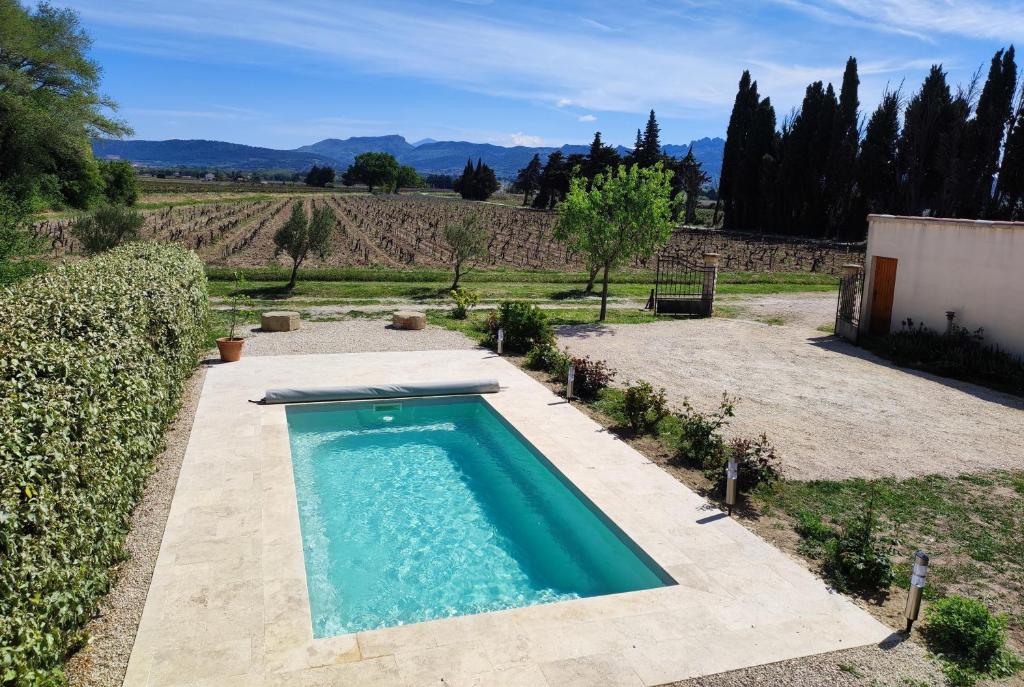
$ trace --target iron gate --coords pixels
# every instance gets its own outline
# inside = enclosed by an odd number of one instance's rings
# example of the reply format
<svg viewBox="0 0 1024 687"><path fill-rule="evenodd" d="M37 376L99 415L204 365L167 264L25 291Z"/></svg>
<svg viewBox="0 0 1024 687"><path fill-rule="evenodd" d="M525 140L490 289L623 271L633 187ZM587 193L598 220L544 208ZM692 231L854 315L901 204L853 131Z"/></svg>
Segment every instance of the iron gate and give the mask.
<svg viewBox="0 0 1024 687"><path fill-rule="evenodd" d="M863 270L860 265L846 265L840 283L835 324L835 334L856 344L858 335L860 310L863 287Z"/></svg>
<svg viewBox="0 0 1024 687"><path fill-rule="evenodd" d="M656 281L651 304L656 314L688 314L708 316L712 314L717 268L712 265L697 264L684 257L669 255L659 255L657 260Z"/></svg>

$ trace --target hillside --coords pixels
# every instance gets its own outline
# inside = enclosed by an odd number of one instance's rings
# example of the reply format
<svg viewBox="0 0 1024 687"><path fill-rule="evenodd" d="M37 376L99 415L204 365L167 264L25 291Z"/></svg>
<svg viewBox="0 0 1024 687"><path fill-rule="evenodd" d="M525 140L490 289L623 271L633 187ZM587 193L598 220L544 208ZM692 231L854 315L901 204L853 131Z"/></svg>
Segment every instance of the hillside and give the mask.
<svg viewBox="0 0 1024 687"><path fill-rule="evenodd" d="M346 139L327 139L292 150L279 150L217 141L187 140L150 141L142 140L97 140L93 142L94 154L99 158L120 158L151 167L191 167L251 171L271 169L284 169L302 172L315 164L332 166L343 169L351 163L355 156L364 152L387 152L395 156L401 164L411 165L423 174L456 174L462 171L467 159L480 159L493 168L499 177L510 180L537 153L544 159L557 148L547 147L503 146L462 141L433 141L426 139L413 145L400 135L353 137ZM705 138L693 142L695 155L716 183L720 172L724 141L719 138ZM667 154L677 157L684 156L689 145L667 145L663 148ZM564 154L587 153L587 145L564 145L559 148ZM624 154L629 150L620 146L618 151Z"/></svg>

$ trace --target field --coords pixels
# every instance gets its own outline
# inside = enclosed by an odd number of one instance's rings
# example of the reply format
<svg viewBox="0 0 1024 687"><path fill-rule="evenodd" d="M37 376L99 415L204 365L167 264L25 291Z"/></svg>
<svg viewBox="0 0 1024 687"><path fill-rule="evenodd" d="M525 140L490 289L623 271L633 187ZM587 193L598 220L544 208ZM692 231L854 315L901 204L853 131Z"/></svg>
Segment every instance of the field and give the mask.
<svg viewBox="0 0 1024 687"><path fill-rule="evenodd" d="M162 192L146 192L139 203L146 216L144 238L175 242L195 250L209 266L254 268L286 264L275 252L272 236L286 219L296 198L310 208L326 204L334 210L339 220L330 255L324 260L307 262L308 267L441 268L450 264L450 251L442 237L444 227L473 212L493 233L480 267L486 269L544 270L581 272L584 267L581 257L553 238L558 214L501 204L468 202L443 193L412 192L395 195L303 191L304 187L289 186L289 193L264 192L271 186L210 182L203 192L194 191L195 183L160 182ZM765 237L691 228L678 229L666 250L699 261L704 252L719 252L723 271L839 273L843 263L860 260L864 246ZM46 238L54 254L76 253L77 246L69 231L72 217L54 216L37 223L36 233ZM647 271L653 270L654 260L636 260L625 269Z"/></svg>

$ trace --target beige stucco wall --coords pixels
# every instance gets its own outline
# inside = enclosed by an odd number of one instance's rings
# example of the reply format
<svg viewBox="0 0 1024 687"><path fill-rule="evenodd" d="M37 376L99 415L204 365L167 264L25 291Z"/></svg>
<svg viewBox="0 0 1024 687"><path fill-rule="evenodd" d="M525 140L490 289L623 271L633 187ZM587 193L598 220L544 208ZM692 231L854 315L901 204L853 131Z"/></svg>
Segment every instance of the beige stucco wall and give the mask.
<svg viewBox="0 0 1024 687"><path fill-rule="evenodd" d="M945 311L956 311L956 323L971 329L984 328L984 339L1018 355L1024 355L1024 223L955 220L951 219L870 215L866 253L864 294L860 324L862 331L868 332L872 305L873 259L876 255L898 259L890 331L898 331L906 318L940 331L946 328Z"/></svg>

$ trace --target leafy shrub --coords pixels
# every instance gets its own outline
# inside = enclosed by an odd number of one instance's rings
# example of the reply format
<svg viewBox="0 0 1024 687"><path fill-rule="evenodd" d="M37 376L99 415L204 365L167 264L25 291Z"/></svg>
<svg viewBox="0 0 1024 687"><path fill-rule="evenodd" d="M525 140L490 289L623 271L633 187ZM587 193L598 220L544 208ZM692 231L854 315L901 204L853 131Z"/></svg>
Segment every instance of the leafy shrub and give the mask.
<svg viewBox="0 0 1024 687"><path fill-rule="evenodd" d="M607 387L617 372L609 367L604 360L593 360L588 357L573 357L568 361L575 368L574 395L582 399L589 400L596 398L599 392ZM564 373L566 377L562 381L567 380L567 367Z"/></svg>
<svg viewBox="0 0 1024 687"><path fill-rule="evenodd" d="M656 391L647 381L641 381L636 384L628 386L625 391L623 403L623 411L632 432L637 435L651 432L665 416L668 412L666 395L664 387Z"/></svg>
<svg viewBox="0 0 1024 687"><path fill-rule="evenodd" d="M123 540L152 459L161 447L163 430L176 411L181 387L195 366L204 335L208 309L206 281L200 260L192 253L174 245L136 243L85 261L65 264L0 292L0 498L0 677L5 684L31 685L60 683L62 659L81 642L81 631L110 583L109 567L123 558Z"/></svg>
<svg viewBox="0 0 1024 687"><path fill-rule="evenodd" d="M568 353L560 350L552 344L541 344L530 349L526 356L525 363L528 369L550 372L556 378L564 379L569 365L570 357Z"/></svg>
<svg viewBox="0 0 1024 687"><path fill-rule="evenodd" d="M734 401L724 394L719 408L712 413L704 414L695 410L688 400L683 401L683 412L679 415L680 425L676 449L676 461L700 467L720 465L725 449L725 443L720 433L721 428L727 425L734 412Z"/></svg>
<svg viewBox="0 0 1024 687"><path fill-rule="evenodd" d="M825 572L838 590L868 593L888 589L896 576L891 556L895 553L895 539L879 531L879 523L874 506L874 496L867 501L863 510L850 521L845 524L824 545L825 559Z"/></svg>
<svg viewBox="0 0 1024 687"><path fill-rule="evenodd" d="M140 230L146 221L141 213L122 205L103 205L90 214L78 219L72 227L72 233L79 241L84 252L91 255L112 249L124 243L138 239Z"/></svg>
<svg viewBox="0 0 1024 687"><path fill-rule="evenodd" d="M480 295L477 291L460 287L450 291L450 295L455 304L452 313L452 317L456 319L466 319L470 310L478 304Z"/></svg>
<svg viewBox="0 0 1024 687"><path fill-rule="evenodd" d="M553 344L554 335L546 314L538 306L522 301L503 301L490 316L487 323L488 336L485 343L492 346L496 345L498 329L504 328L505 334L504 345L507 350L515 352L527 352L536 345Z"/></svg>
<svg viewBox="0 0 1024 687"><path fill-rule="evenodd" d="M901 330L884 336L867 338L864 343L869 349L901 366L922 370L938 375L980 384L1019 395L1024 395L1024 361L992 346L984 344L983 329L972 331L955 325L950 333L940 333L913 322L909 318L902 323Z"/></svg>
<svg viewBox="0 0 1024 687"><path fill-rule="evenodd" d="M779 460L775 449L768 439L766 434L761 434L757 439L737 438L728 443L724 451L712 453L704 463L705 476L713 482L716 493L724 493L727 479L726 468L729 458L736 458L738 471L737 482L737 489L742 492L747 492L762 484L770 484L780 479Z"/></svg>
<svg viewBox="0 0 1024 687"><path fill-rule="evenodd" d="M957 665L946 673L955 682L961 684L971 684L981 675L996 677L1007 677L1021 668L1021 661L1005 647L1007 619L1005 615L995 615L980 601L960 596L951 596L937 601L928 606L925 611L926 628L925 633L930 645L945 657Z"/></svg>

